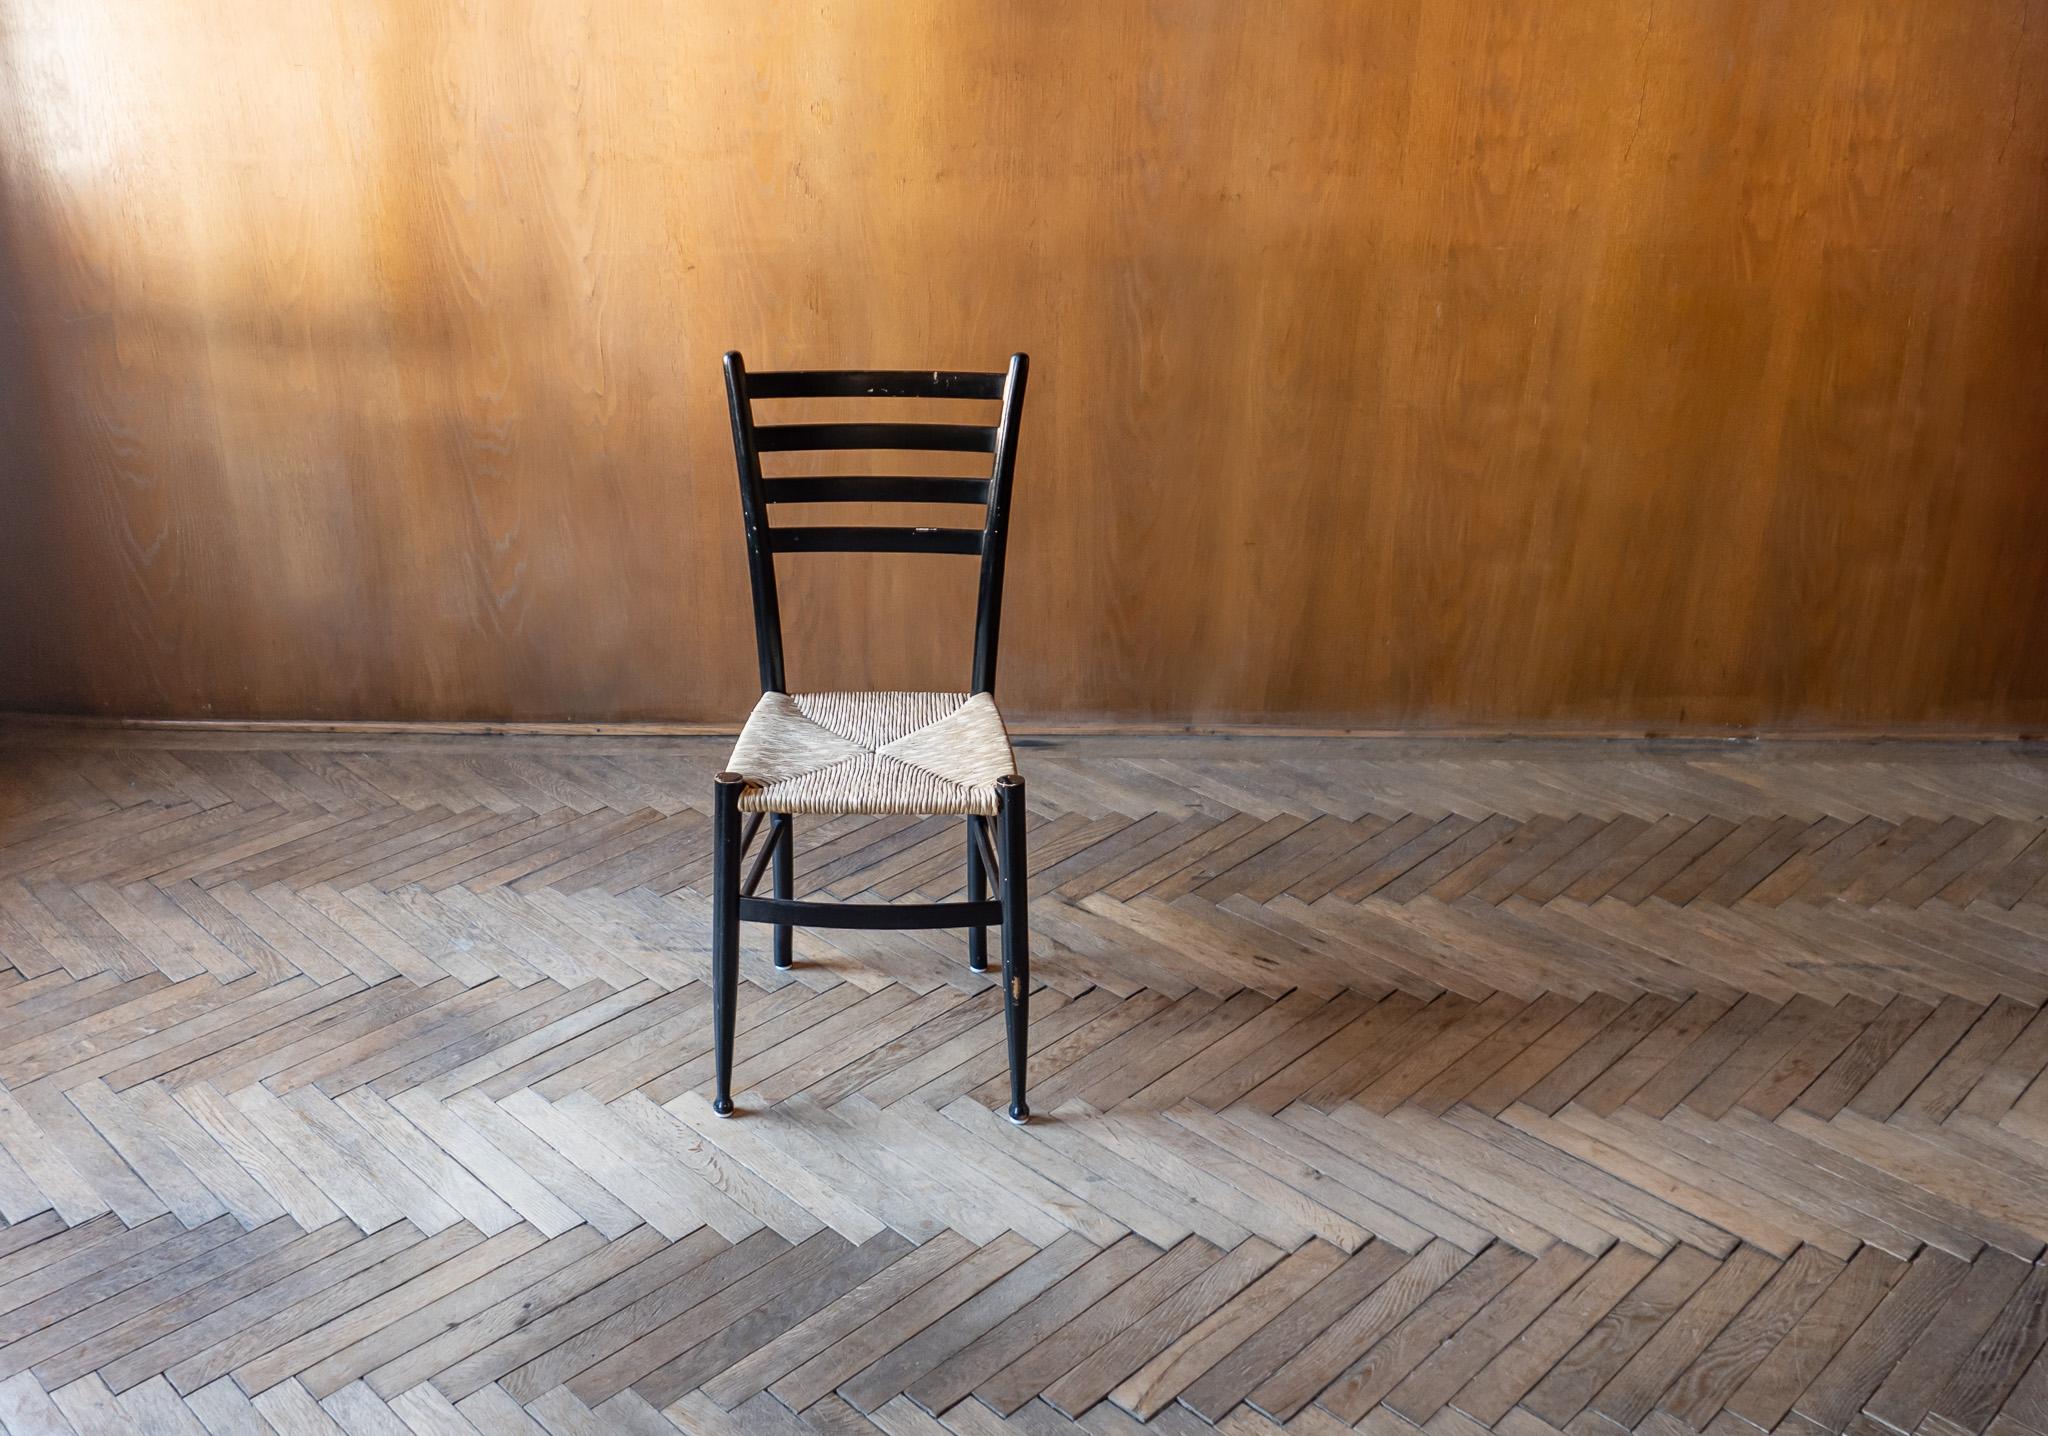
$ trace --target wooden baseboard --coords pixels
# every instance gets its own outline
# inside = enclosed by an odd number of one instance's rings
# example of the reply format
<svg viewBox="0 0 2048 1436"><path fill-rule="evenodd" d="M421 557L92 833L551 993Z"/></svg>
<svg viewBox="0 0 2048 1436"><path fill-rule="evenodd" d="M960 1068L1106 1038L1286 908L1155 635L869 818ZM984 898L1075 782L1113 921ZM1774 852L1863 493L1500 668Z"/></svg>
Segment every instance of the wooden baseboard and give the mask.
<svg viewBox="0 0 2048 1436"><path fill-rule="evenodd" d="M2012 730L1895 729L1821 726L1775 729L1680 729L1577 725L1349 727L1269 723L1185 723L1102 720L1089 722L1011 721L1011 732L1019 738L1107 737L1170 737L1434 740L1482 742L1563 741L1667 742L1736 745L1766 742L2029 743L2048 741L2048 734ZM733 737L739 724L655 722L543 722L272 719L125 718L83 715L0 712L0 730L122 730L147 732L357 735L368 736Z"/></svg>

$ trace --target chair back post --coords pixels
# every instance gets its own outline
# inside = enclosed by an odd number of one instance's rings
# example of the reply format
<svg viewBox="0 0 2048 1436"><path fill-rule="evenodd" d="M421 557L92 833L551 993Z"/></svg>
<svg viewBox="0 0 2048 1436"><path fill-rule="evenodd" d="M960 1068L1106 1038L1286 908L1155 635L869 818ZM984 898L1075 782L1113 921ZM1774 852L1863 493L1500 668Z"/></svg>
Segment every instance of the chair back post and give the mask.
<svg viewBox="0 0 2048 1436"><path fill-rule="evenodd" d="M1028 374L1028 355L1016 352L1010 359L1004 385L991 485L983 539L971 692L993 694L996 677L1009 509L1016 459L1020 417Z"/></svg>
<svg viewBox="0 0 2048 1436"><path fill-rule="evenodd" d="M724 367L746 533L760 683L763 692L787 692L774 557L768 530L767 506L761 488L761 470L744 359L737 350L724 354Z"/></svg>

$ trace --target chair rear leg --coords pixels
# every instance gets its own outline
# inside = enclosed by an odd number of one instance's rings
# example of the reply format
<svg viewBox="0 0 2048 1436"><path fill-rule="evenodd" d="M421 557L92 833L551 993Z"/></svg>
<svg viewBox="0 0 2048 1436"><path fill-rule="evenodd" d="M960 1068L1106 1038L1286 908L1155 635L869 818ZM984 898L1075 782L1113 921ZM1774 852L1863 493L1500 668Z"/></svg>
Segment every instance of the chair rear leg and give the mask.
<svg viewBox="0 0 2048 1436"><path fill-rule="evenodd" d="M740 775L720 772L715 783L713 822L712 1010L714 1031L715 1094L713 1108L721 1116L732 1115L731 1079L736 1012L739 944L739 866L740 818L738 804L743 785Z"/></svg>
<svg viewBox="0 0 2048 1436"><path fill-rule="evenodd" d="M1028 864L1025 825L1025 791L1023 779L1014 775L999 779L999 880L1002 911L1001 947L1003 992L1011 1083L1010 1121L1022 1125L1030 1116L1025 1094L1025 1076L1029 1014Z"/></svg>
<svg viewBox="0 0 2048 1436"><path fill-rule="evenodd" d="M983 902L987 897L986 881L976 829L985 821L976 815L966 818L967 830L967 868L966 899L971 902ZM986 972L988 967L986 927L970 927L968 931L968 954L970 971L979 973Z"/></svg>
<svg viewBox="0 0 2048 1436"><path fill-rule="evenodd" d="M771 816L770 841L778 840L772 860L772 880L774 897L786 900L793 897L793 853L794 839L793 818L786 813ZM774 926L773 949L774 965L779 969L790 969L793 964L793 926L778 923Z"/></svg>

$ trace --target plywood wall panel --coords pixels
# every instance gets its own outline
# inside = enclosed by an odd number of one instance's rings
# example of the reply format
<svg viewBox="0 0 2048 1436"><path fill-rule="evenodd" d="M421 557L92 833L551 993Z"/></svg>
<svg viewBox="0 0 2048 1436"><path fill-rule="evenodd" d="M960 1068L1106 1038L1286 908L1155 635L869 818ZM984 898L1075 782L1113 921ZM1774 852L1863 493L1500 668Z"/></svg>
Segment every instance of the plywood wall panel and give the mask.
<svg viewBox="0 0 2048 1436"><path fill-rule="evenodd" d="M126 715L462 719L732 719L751 702L754 665L717 355L739 346L756 366L1035 363L1017 511L1001 697L1033 717L1476 727L2038 729L2048 724L2048 73L2044 1L1460 0L984 4L945 0L776 0L744 6L550 0L279 5L250 0L0 0L0 707ZM786 565L795 682L951 686L965 675L970 581L957 560L827 558Z"/></svg>

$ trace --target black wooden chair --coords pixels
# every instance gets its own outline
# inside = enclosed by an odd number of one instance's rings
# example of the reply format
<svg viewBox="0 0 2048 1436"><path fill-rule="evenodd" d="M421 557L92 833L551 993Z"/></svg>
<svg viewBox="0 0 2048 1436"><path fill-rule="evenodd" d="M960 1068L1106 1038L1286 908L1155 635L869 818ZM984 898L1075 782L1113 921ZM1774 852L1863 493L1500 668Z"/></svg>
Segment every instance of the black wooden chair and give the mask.
<svg viewBox="0 0 2048 1436"><path fill-rule="evenodd" d="M748 547L762 695L716 783L714 809L713 1010L717 1113L730 1116L740 922L774 925L774 963L791 966L793 928L967 929L970 969L987 971L986 927L999 925L1013 1123L1026 1121L1025 1070L1029 983L1024 785L993 699L1008 517L1028 359L1013 354L1006 373L929 371L789 371L749 373L739 352L724 361ZM785 680L775 556L821 551L979 555L980 577L971 692L791 694ZM960 815L966 818L966 901L913 905L796 901L791 896L796 815ZM993 401L1001 405L994 425L935 422L756 423L756 400L868 397ZM763 478L762 454L856 450L957 452L990 455L988 478L853 476ZM769 521L774 504L908 502L976 505L983 511L979 528L777 525ZM765 870L772 870L773 897L755 895ZM1000 896L986 897L991 878Z"/></svg>

